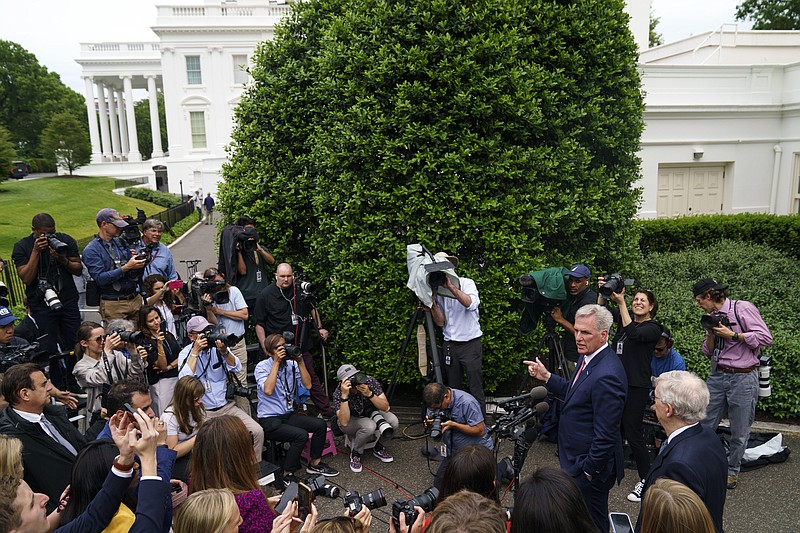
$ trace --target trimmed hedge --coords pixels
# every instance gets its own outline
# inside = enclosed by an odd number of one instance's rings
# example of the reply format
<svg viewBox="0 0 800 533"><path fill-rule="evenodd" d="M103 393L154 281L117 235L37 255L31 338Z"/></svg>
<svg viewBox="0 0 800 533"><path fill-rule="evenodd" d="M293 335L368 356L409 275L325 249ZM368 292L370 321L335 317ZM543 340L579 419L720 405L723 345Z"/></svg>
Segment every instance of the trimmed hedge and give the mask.
<svg viewBox="0 0 800 533"><path fill-rule="evenodd" d="M182 203L181 199L174 195L173 194L141 187L129 187L125 189L125 196L150 202L167 208L176 206Z"/></svg>
<svg viewBox="0 0 800 533"><path fill-rule="evenodd" d="M798 303L800 299L800 284L793 282L800 278L800 264L790 255L774 249L769 246L736 241L716 240L711 246L703 248L692 247L679 252L651 253L643 262L642 272L636 273L636 286L653 290L660 304L656 320L670 328L675 341L675 347L686 359L688 369L705 378L710 370L709 359L702 354L701 347L704 333L698 321L703 314L694 301L690 287L699 279L711 276L728 285L733 300L748 300L757 306L773 336L773 345L765 350L772 358L772 397L759 400L758 408L780 418L800 416L800 342L800 320L798 316ZM633 291L627 290L629 300Z"/></svg>
<svg viewBox="0 0 800 533"><path fill-rule="evenodd" d="M637 223L641 229L640 247L644 256L654 252L662 252L679 251L700 244L708 244L727 239L766 245L800 259L800 215L748 214L695 216L670 219L641 220Z"/></svg>

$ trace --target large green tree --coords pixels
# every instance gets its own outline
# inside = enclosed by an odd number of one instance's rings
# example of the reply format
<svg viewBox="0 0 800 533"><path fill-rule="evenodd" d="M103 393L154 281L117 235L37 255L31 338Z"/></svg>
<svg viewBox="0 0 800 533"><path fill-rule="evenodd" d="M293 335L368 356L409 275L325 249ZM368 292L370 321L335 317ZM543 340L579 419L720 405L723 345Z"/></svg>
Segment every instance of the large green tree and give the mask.
<svg viewBox="0 0 800 533"><path fill-rule="evenodd" d="M69 113L65 112L54 115L42 134L41 151L45 158L53 159L59 167L67 169L72 176L74 170L91 162L91 145L86 128Z"/></svg>
<svg viewBox="0 0 800 533"><path fill-rule="evenodd" d="M13 142L17 145L20 157L30 158L43 157L39 150L41 134L54 115L58 113L68 113L85 126L88 124L84 97L63 84L57 74L49 71L39 63L35 56L16 43L0 40L0 124L5 126L11 133Z"/></svg>
<svg viewBox="0 0 800 533"><path fill-rule="evenodd" d="M0 124L0 181L4 180L7 176L12 161L16 160L17 156L16 147L12 141L10 132Z"/></svg>
<svg viewBox="0 0 800 533"><path fill-rule="evenodd" d="M419 243L460 256L459 274L475 279L480 291L488 389L520 368L520 361L537 340L517 334L518 275L540 268L582 262L600 267L628 265L638 244L629 222L637 210L638 150L643 106L634 45L621 0L558 1L554 0L479 0L467 3L447 0L312 0L295 4L293 14L255 54L252 82L237 110L229 163L224 166L220 200L228 216L252 215L278 260L291 260L322 284L320 306L335 335L334 353L386 379L390 373L416 301L406 285L406 244Z"/></svg>
<svg viewBox="0 0 800 533"><path fill-rule="evenodd" d="M737 6L736 16L737 20L744 20L749 19L754 21L753 30L800 30L800 0L745 0Z"/></svg>
<svg viewBox="0 0 800 533"><path fill-rule="evenodd" d="M134 109L137 128L137 135L139 150L143 159L151 159L153 147L153 142L151 130L151 121L149 103L149 97L135 102ZM168 145L166 119L163 93L158 90L157 97L162 149L166 152Z"/></svg>

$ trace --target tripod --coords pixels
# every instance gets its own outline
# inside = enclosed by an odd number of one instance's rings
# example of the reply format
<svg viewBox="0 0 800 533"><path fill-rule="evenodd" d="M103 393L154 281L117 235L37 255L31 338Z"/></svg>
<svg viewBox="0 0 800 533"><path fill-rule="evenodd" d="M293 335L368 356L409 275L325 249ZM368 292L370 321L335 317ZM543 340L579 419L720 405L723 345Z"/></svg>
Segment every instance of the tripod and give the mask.
<svg viewBox="0 0 800 533"><path fill-rule="evenodd" d="M300 297L304 300L308 307L308 316L304 317L297 317L300 322L299 334L296 340L297 345L302 347L306 332L305 325L310 322L319 337L319 328L316 322L313 318L314 314L318 314L316 303L316 297L312 292L300 291ZM323 372L323 385L326 396L329 396L328 378L327 369L327 355L324 343L320 336L320 347L322 356Z"/></svg>
<svg viewBox="0 0 800 533"><path fill-rule="evenodd" d="M426 331L429 341L429 347L433 364L434 378L436 382L443 384L443 380L440 357L437 349L434 325L430 309L427 308L419 301L410 319L406 336L402 344L400 354L397 361L396 366L387 391L387 397L390 403L392 400L398 374L405 356L408 345L412 338L414 327L422 318L423 314L425 318Z"/></svg>
<svg viewBox="0 0 800 533"><path fill-rule="evenodd" d="M555 331L555 322L549 314L544 314L542 319L546 332L540 341L535 353L538 356L543 353L543 348L546 347L548 352L547 359L547 364L551 371L571 380L571 376L559 335Z"/></svg>

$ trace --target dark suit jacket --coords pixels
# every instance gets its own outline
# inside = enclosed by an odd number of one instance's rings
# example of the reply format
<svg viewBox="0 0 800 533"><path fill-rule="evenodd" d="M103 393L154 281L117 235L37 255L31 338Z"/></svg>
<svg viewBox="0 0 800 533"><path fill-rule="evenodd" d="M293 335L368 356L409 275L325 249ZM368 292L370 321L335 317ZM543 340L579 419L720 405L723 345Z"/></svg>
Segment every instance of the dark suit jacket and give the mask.
<svg viewBox="0 0 800 533"><path fill-rule="evenodd" d="M706 506L714 523L717 532L723 532L723 511L727 490L727 480L728 462L724 448L716 434L712 431L698 424L675 436L653 462L646 478L643 495L654 481L659 478L668 478L684 484L697 493ZM638 532L641 519L641 510L636 529Z"/></svg>
<svg viewBox="0 0 800 533"><path fill-rule="evenodd" d="M628 387L624 369L619 357L606 345L583 370L574 386L570 386L570 381L553 374L545 387L559 398L564 398L558 430L559 459L562 470L575 477L585 472L602 481L606 481L613 475L619 482L624 476L623 450L620 429L622 414ZM577 369L584 362L580 356Z"/></svg>
<svg viewBox="0 0 800 533"><path fill-rule="evenodd" d="M75 456L45 433L41 426L23 420L9 405L0 416L0 433L19 438L23 444L23 456L24 478L34 492L40 492L49 495L48 512L55 508L65 487L70 483L70 475ZM55 427L64 438L78 451L86 444L86 440L68 420L65 409L61 406L47 405L44 409L44 415Z"/></svg>

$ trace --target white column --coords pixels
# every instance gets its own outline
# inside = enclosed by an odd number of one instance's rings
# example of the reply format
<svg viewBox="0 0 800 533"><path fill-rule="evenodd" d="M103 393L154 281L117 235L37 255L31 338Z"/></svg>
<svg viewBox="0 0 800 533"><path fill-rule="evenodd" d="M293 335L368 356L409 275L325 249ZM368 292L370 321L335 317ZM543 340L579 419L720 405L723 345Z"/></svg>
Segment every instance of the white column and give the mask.
<svg viewBox="0 0 800 533"><path fill-rule="evenodd" d="M108 97L110 126L112 143L113 156L114 160L121 160L121 153L119 129L117 110L117 105L115 101L116 91L113 87L109 87Z"/></svg>
<svg viewBox="0 0 800 533"><path fill-rule="evenodd" d="M164 155L161 139L160 124L157 99L157 92L155 76L147 76L148 93L149 99L149 107L151 127L152 143L153 149L151 158L163 157Z"/></svg>
<svg viewBox="0 0 800 533"><path fill-rule="evenodd" d="M97 163L102 161L102 150L98 125L97 113L95 109L94 90L92 79L91 77L84 77L85 87L85 95L90 138L92 148L91 163Z"/></svg>
<svg viewBox="0 0 800 533"><path fill-rule="evenodd" d="M98 91L98 101L102 147L103 160L112 160L112 151L111 140L109 130L109 120L107 110L105 87L102 82L97 82L96 84Z"/></svg>
<svg viewBox="0 0 800 533"><path fill-rule="evenodd" d="M139 151L138 140L138 136L134 108L134 103L132 93L132 81L130 76L124 76L123 80L125 99L125 112L127 131L127 136L129 140L129 146L128 161L141 161L141 155Z"/></svg>
<svg viewBox="0 0 800 533"><path fill-rule="evenodd" d="M118 119L120 130L121 151L123 158L127 158L130 150L127 125L127 117L125 111L126 102L123 96L123 91L118 88L115 92L117 104Z"/></svg>

